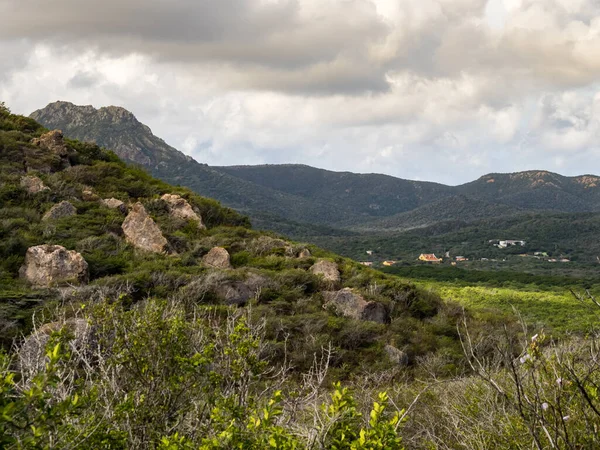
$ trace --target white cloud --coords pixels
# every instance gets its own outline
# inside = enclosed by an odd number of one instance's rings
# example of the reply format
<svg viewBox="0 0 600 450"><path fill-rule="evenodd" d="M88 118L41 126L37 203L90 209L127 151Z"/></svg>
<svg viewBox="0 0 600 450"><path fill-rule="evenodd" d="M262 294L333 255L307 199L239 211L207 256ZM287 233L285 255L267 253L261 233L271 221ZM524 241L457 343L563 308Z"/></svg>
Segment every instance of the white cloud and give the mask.
<svg viewBox="0 0 600 450"><path fill-rule="evenodd" d="M511 171L535 168L557 170L570 174L593 171L599 150L600 93L600 4L595 0L235 0L204 1L110 0L101 3L88 0L0 0L0 43L5 64L0 67L0 97L17 112L28 113L58 98L80 104L125 106L171 144L209 164L296 162L340 170L383 172L403 177L458 183L477 177L486 171Z"/></svg>

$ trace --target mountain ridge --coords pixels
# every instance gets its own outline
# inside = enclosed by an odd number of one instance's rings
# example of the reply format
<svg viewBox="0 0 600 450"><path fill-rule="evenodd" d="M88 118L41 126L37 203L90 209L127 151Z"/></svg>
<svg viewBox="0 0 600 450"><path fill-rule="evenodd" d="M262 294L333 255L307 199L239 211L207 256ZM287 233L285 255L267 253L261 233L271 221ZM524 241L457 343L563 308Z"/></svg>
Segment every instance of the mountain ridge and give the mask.
<svg viewBox="0 0 600 450"><path fill-rule="evenodd" d="M600 211L600 177L590 174L566 176L544 170L486 174L473 181L455 186L427 181L408 180L384 174L340 172L317 168L303 164L275 164L220 166L208 166L175 149L153 134L150 128L138 121L132 113L121 107L110 106L97 109L92 106L78 106L68 102L54 102L30 115L46 127L60 129L69 137L92 142L113 150L125 160L145 167L155 176L168 182L185 186L200 194L212 197L248 215L262 227L278 231L299 225L299 237L314 225L347 230L363 230L375 224L377 229L396 230L428 225L443 220L475 220L486 214L504 215L512 212L547 212L581 213Z"/></svg>

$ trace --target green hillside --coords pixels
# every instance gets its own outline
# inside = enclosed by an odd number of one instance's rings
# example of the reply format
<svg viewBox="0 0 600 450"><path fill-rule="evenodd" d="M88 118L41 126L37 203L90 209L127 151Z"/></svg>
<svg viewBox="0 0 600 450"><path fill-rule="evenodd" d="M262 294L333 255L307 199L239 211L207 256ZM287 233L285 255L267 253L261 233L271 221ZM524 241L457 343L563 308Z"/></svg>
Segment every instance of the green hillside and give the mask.
<svg viewBox="0 0 600 450"><path fill-rule="evenodd" d="M509 289L487 291L488 287L417 286L394 275L378 272L314 246L296 243L268 233L252 230L246 217L188 189L166 184L95 144L66 139L57 131L49 132L32 119L14 115L0 103L0 339L0 447L10 449L156 449L167 450L266 449L328 449L537 448L559 441L558 448L595 448L600 420L596 390L600 372L593 338L579 337L557 344L540 329L547 324L585 332L573 318L556 319L569 305L562 296L539 293L516 295ZM516 302L535 323L535 330L522 329L509 307ZM569 219L555 214L549 233ZM521 221L510 217L504 225L518 232ZM430 236L433 231L422 227L413 236ZM313 226L312 230L333 234L332 228ZM442 223L438 231L452 232L453 225ZM581 235L584 226L571 219L575 231ZM532 215L530 229L541 228ZM591 313L584 324L594 324ZM466 309L454 300L474 306Z"/></svg>
<svg viewBox="0 0 600 450"><path fill-rule="evenodd" d="M393 343L404 348L410 357L447 347L448 341L457 353L459 342L451 340L435 325L421 321L426 318L445 317L445 307L438 297L310 245L311 256L301 258L296 256L304 247L261 232L251 230L246 218L212 200L199 196L184 188L173 187L121 162L116 155L95 145L66 140L68 154L61 157L31 142L45 131L34 121L4 111L1 124L0 218L1 222L0 268L2 308L2 339L5 347L20 333L31 328L30 313L40 307L47 312L60 301L78 302L101 294L131 304L148 297L168 298L182 296L200 304L217 305L233 301L219 289L219 285L229 286L234 291L251 291L240 304L252 304L254 313L269 318L271 338L275 346L285 336L289 337L288 354L296 368L305 368L312 363L313 354L331 340L338 348L335 365L344 377L358 367L386 364L383 345ZM33 290L20 274L28 248L43 244L59 245L80 253L89 266L89 285L69 290L48 288ZM140 203L160 229L166 241L165 254L140 251L125 238L123 224L126 216L122 211L105 206L103 200L109 198L120 200L131 209L134 202ZM334 315L323 308L325 292L351 287L366 300L382 306L385 317L381 323L369 322L360 323ZM208 229L202 229L170 216L168 206L161 198L164 194L180 194L197 212ZM232 270L215 270L201 262L212 247L223 247L231 256ZM322 258L333 261L340 272L340 282L327 282L307 270ZM70 202L76 213L55 219L44 217L52 207L62 202ZM35 193L28 192L22 181L36 176L45 188ZM308 326L313 337L309 344L303 337ZM406 330L419 327L419 336L411 336ZM424 334L432 335L427 346L421 345Z"/></svg>

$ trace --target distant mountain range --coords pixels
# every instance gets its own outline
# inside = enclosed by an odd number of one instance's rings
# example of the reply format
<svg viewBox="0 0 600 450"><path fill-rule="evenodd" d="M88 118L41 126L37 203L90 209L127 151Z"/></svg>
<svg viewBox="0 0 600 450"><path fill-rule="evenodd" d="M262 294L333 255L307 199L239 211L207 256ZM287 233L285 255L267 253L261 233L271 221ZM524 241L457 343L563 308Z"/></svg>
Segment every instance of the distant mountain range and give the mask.
<svg viewBox="0 0 600 450"><path fill-rule="evenodd" d="M487 224L495 218L544 216L550 213L595 213L600 211L600 177L593 175L567 177L545 171L530 171L507 174L493 173L457 187L435 183L406 180L386 175L328 171L304 165L270 165L213 167L197 162L158 138L130 112L122 108L112 106L96 109L91 106L79 106L66 102L54 102L30 115L47 128L62 130L67 137L93 142L115 151L121 158L144 167L154 175L170 183L188 187L201 194L213 198L250 216L255 226L284 233L297 238L313 236L348 236L369 233L398 233L418 229L447 230L449 225L453 230L485 220Z"/></svg>

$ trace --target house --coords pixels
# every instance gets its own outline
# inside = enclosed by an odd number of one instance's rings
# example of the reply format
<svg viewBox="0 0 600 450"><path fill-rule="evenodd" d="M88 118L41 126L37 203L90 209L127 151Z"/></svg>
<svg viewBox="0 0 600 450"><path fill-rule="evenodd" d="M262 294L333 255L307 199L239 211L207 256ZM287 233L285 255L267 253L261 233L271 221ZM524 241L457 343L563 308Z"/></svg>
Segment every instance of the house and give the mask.
<svg viewBox="0 0 600 450"><path fill-rule="evenodd" d="M372 256L374 252L371 250L367 250L366 253L367 255Z"/></svg>
<svg viewBox="0 0 600 450"><path fill-rule="evenodd" d="M463 256L456 256L455 259L457 262L461 262L468 261L468 258L467 258Z"/></svg>
<svg viewBox="0 0 600 450"><path fill-rule="evenodd" d="M522 240L500 240L497 246L500 248L506 248L509 246L513 246L518 245L525 246L526 242Z"/></svg>
<svg viewBox="0 0 600 450"><path fill-rule="evenodd" d="M373 262L369 261L364 261L359 263L361 264L361 265L369 267L373 266Z"/></svg>
<svg viewBox="0 0 600 450"><path fill-rule="evenodd" d="M421 261L433 263L438 263L442 261L442 259L435 256L437 255L433 254L421 254L418 259Z"/></svg>
<svg viewBox="0 0 600 450"><path fill-rule="evenodd" d="M382 262L382 264L385 266L393 266L398 261L390 260L387 260Z"/></svg>

